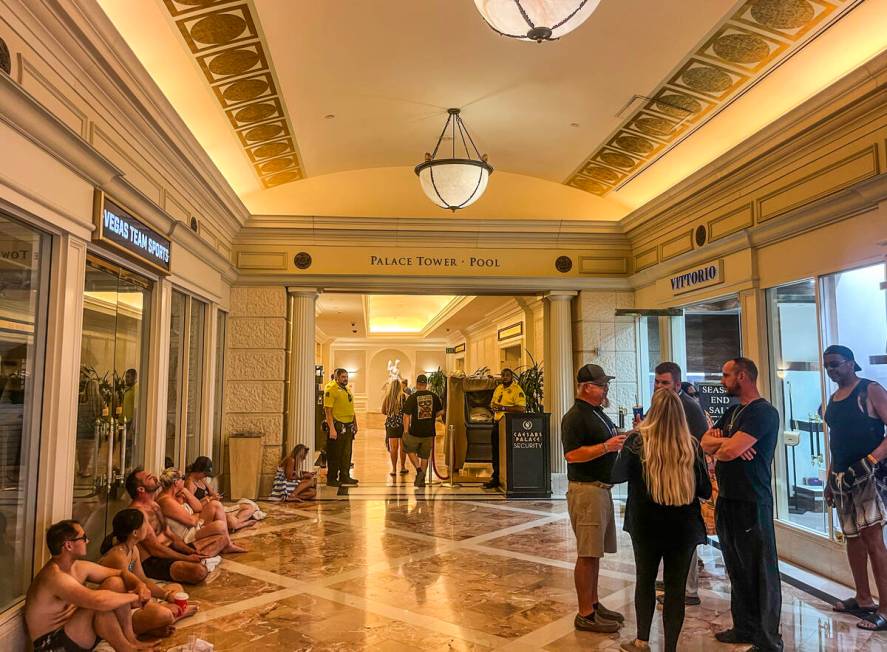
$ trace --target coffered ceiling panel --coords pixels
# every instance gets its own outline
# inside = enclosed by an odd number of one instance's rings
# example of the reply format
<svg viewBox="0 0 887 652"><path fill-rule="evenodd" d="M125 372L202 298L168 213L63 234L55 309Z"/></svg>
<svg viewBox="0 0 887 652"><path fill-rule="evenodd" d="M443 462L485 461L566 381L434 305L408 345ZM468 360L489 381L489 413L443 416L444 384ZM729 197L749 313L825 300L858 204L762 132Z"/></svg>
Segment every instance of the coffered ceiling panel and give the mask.
<svg viewBox="0 0 887 652"><path fill-rule="evenodd" d="M254 18L251 5L241 0L163 0L166 8L190 51L202 71L227 119L243 145L244 151L264 187L268 188L304 178L303 170L288 116L278 91L267 50Z"/></svg>

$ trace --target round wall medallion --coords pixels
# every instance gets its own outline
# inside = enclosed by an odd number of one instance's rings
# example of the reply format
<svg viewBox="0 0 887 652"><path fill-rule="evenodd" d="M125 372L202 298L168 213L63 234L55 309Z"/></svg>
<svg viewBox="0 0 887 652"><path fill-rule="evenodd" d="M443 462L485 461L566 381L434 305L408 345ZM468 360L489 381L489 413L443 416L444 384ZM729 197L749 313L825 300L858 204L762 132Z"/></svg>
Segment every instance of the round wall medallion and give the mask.
<svg viewBox="0 0 887 652"><path fill-rule="evenodd" d="M695 230L695 241L697 246L700 247L706 243L707 239L707 230L705 226L699 225Z"/></svg>
<svg viewBox="0 0 887 652"><path fill-rule="evenodd" d="M556 270L562 273L567 273L572 269L573 265L571 258L567 256L560 256L556 259L555 264Z"/></svg>
<svg viewBox="0 0 887 652"><path fill-rule="evenodd" d="M294 258L294 262L295 266L299 269L307 269L312 263L312 258L310 254L306 252L299 252Z"/></svg>
<svg viewBox="0 0 887 652"><path fill-rule="evenodd" d="M11 58L9 50L5 42L0 38L0 69L7 74L11 74Z"/></svg>

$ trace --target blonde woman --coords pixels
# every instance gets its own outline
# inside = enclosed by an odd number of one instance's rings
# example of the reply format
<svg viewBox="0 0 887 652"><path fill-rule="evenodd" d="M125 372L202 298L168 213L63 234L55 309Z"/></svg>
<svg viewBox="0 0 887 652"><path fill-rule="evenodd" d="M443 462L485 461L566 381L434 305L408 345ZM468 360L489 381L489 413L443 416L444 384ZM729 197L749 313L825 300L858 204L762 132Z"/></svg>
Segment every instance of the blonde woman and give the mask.
<svg viewBox="0 0 887 652"><path fill-rule="evenodd" d="M649 412L636 431L629 436L614 466L611 477L613 483L628 482L628 495L623 529L631 535L636 566L635 605L637 621L637 636L634 641L621 643L622 649L631 652L649 649L649 636L656 603L655 594L655 581L659 564L663 561L665 590L663 620L666 652L675 652L684 618L684 595L688 572L695 548L707 539L699 501L711 497L711 486L701 449L690 433L681 400L675 392L663 388L655 392Z"/></svg>
<svg viewBox="0 0 887 652"><path fill-rule="evenodd" d="M397 472L397 461L400 460L401 474L407 474L406 463L406 453L402 446L403 428L403 407L406 396L404 392L403 384L399 379L394 379L389 382L382 406L382 411L386 416L385 424L386 436L386 446L389 452L392 470L389 475L396 478Z"/></svg>

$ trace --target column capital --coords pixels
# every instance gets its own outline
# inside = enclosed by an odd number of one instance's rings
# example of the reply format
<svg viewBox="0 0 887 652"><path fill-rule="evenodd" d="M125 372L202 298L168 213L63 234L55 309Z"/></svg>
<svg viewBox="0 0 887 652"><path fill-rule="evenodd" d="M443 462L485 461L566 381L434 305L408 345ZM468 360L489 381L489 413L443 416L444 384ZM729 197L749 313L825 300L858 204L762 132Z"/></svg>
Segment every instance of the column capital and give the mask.
<svg viewBox="0 0 887 652"><path fill-rule="evenodd" d="M314 288L292 287L286 287L288 295L295 296L301 296L317 298L321 292L321 290Z"/></svg>
<svg viewBox="0 0 887 652"><path fill-rule="evenodd" d="M552 302L559 301L569 301L578 295L578 291L558 290L548 292L543 295L543 298L547 299Z"/></svg>

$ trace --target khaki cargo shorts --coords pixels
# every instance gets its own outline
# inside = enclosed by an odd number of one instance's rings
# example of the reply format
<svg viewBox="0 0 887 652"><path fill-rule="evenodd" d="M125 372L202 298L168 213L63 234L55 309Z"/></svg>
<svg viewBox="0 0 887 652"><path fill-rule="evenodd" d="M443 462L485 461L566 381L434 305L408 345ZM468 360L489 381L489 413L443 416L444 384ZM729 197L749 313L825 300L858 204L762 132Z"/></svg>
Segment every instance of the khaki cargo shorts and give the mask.
<svg viewBox="0 0 887 652"><path fill-rule="evenodd" d="M596 484L570 481L566 495L568 510L572 526L577 542L577 556L582 557L602 558L605 553L617 553L617 536L613 503L610 490Z"/></svg>
<svg viewBox="0 0 887 652"><path fill-rule="evenodd" d="M415 454L421 459L426 460L430 458L434 441L434 437L417 437L405 432L402 437L403 447L405 452Z"/></svg>

